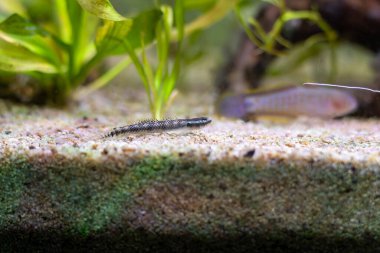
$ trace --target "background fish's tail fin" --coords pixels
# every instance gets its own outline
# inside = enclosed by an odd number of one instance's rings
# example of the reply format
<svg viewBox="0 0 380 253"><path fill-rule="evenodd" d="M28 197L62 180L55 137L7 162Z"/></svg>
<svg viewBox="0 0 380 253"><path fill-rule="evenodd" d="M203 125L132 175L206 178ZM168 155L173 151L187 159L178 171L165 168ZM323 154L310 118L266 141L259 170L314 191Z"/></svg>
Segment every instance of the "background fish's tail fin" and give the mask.
<svg viewBox="0 0 380 253"><path fill-rule="evenodd" d="M217 105L217 112L221 115L228 117L239 118L245 118L247 115L247 109L245 103L245 95L239 94L241 95L227 95L221 98L218 104Z"/></svg>

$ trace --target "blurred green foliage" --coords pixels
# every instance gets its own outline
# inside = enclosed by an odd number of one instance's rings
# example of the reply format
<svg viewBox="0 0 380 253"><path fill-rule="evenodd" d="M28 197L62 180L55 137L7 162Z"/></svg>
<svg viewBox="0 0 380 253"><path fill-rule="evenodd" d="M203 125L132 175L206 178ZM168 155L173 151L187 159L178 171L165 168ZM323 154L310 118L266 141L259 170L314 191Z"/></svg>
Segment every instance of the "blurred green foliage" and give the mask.
<svg viewBox="0 0 380 253"><path fill-rule="evenodd" d="M205 1L145 1L143 6L133 6L131 0L131 12L122 5L124 11L117 12L110 1L80 0L75 1L53 0L17 0L0 3L0 71L6 73L12 73L16 76L22 75L34 80L41 94L40 99L44 98L49 102L55 104L64 104L73 92L86 81L92 70L103 62L105 58L115 55L126 55L119 63L103 73L95 80L79 91L79 96L88 94L106 84L132 62L138 69L148 94L152 115L156 118L162 118L179 76L181 61L184 55L181 51L184 37L198 31L203 30L224 17L239 0ZM145 50L152 45L156 46L158 66L153 66L148 63ZM193 10L199 12L196 16L184 17ZM173 58L171 47L172 43L177 43ZM6 80L10 80L8 74Z"/></svg>
<svg viewBox="0 0 380 253"><path fill-rule="evenodd" d="M282 72L296 67L304 61L315 54L315 46L321 40L327 40L333 46L337 35L321 18L316 11L293 11L286 9L284 1L280 0L267 1L261 0L155 0L135 1L131 0L119 1L97 0L15 0L0 2L0 83L7 82L13 86L23 77L24 83L33 84L40 94L39 98L53 104L64 104L72 95L74 91L77 97L85 96L107 84L132 62L135 66L147 93L151 113L154 118L162 118L172 99L184 63L192 62L215 47L215 45L221 46L222 37L229 38L231 30L225 31L225 23L220 27L216 37L215 31L208 28L224 19L229 14L234 12L239 22L253 42L263 50L271 54L279 55L274 46L276 42L292 49L292 45L282 38L280 32L287 21L295 19L307 19L315 23L323 30L324 34L310 40L306 51ZM264 1L278 6L283 13L269 33L264 32L256 20L252 18L252 10L256 10ZM107 70L95 71L107 58L116 55L121 55L118 61ZM147 49L156 52L153 60L147 56ZM242 15L245 10L249 10L249 17ZM211 42L209 47L205 46L204 41Z"/></svg>

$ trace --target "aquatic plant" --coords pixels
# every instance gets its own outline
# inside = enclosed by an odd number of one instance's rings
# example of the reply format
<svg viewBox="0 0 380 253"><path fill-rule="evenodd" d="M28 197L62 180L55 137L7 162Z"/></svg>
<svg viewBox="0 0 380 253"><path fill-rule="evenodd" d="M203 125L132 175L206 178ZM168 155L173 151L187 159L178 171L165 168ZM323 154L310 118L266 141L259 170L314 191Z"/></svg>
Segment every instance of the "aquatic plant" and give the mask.
<svg viewBox="0 0 380 253"><path fill-rule="evenodd" d="M180 68L180 59L184 35L184 10L183 1L177 0L176 2L174 14L172 8L169 6L161 6L162 18L155 26L155 34L158 65L154 70L148 59L146 53L144 40L145 34L140 32L140 38L142 45L141 59L140 59L131 45L130 41L124 41L125 46L141 78L147 94L152 115L155 119L161 119L166 109L169 100L179 76ZM176 55L174 61L173 66L170 66L169 55L169 51L171 44L171 33L173 25L173 21L175 19L177 35Z"/></svg>
<svg viewBox="0 0 380 253"><path fill-rule="evenodd" d="M104 86L130 64L134 64L147 93L150 110L154 119L161 119L174 97L176 85L180 77L181 66L186 56L186 38L195 32L204 30L227 15L230 11L234 10L243 27L253 42L266 52L277 54L276 42L286 47L292 47L280 34L285 23L294 19L307 19L316 23L324 32L328 41L332 43L336 38L336 34L320 16L317 11L289 11L282 0L270 1L281 9L282 13L269 33L265 33L261 26L253 17L247 23L240 12L246 6L255 7L265 1L229 0L213 0L197 1L191 0L153 1L149 5L151 9L142 11L131 17L125 17L116 11L109 0L83 0L71 1L59 0L51 1L51 8L46 8L46 2L38 0L32 3L40 7L30 8L30 1L22 0L0 2L0 18L4 19L0 24L0 73L28 76L36 85L40 92L39 100L42 98L53 104L64 104L75 90L77 97L82 97ZM90 74L108 58L116 55L124 55L117 63L107 70L98 71L95 76ZM197 10L197 16L192 19L185 14L192 10ZM147 56L147 49L155 49L156 54L153 58ZM6 18L3 13L11 13ZM248 26L253 26L254 32Z"/></svg>
<svg viewBox="0 0 380 253"><path fill-rule="evenodd" d="M128 54L130 60L134 65L140 77L146 91L148 98L150 111L154 119L162 119L175 94L173 92L180 75L181 63L184 57L184 38L194 32L205 29L225 16L234 6L240 0L227 0L217 1L213 0L205 1L185 1L175 0L173 6L165 4L156 3L154 13L161 12L158 19L148 15L140 15L134 20L130 32L126 38L121 34L112 34L108 36L108 40L121 44ZM185 22L185 11L192 8L203 9L208 9L204 13L188 23ZM149 61L146 50L150 46L154 46L156 53L156 59ZM104 82L90 86L85 92L90 91L93 87L98 88L106 83ZM175 57L170 57L173 46L175 49ZM151 62L157 62L157 64L152 64Z"/></svg>
<svg viewBox="0 0 380 253"><path fill-rule="evenodd" d="M287 23L294 20L307 20L317 25L321 29L322 33L310 37L304 44L302 52L295 59L288 63L286 67L283 71L285 73L297 68L307 60L314 56L320 50L319 43L324 42L328 42L331 54L330 55L331 68L329 80L333 81L335 78L337 70L337 63L336 50L338 35L330 25L324 20L316 9L304 10L292 10L287 7L284 0L265 0L262 2L267 2L278 7L280 11L280 16L275 21L270 31L266 31L258 21L250 15L248 19L244 17L242 9L247 2L243 2L237 4L234 11L240 23L244 29L249 39L261 50L266 53L277 56L285 56L285 50L278 50L279 46L288 49L293 49L294 47L291 42L285 39L281 34L286 24Z"/></svg>
<svg viewBox="0 0 380 253"><path fill-rule="evenodd" d="M21 74L29 77L37 82L43 98L48 99L50 103L59 104L65 103L72 92L84 83L93 69L104 61L108 56L127 54L123 59L96 79L79 91L79 96L88 94L106 84L132 62L137 68L147 92L152 113L155 118L161 118L167 106L179 75L181 52L184 37L196 31L204 29L224 17L239 0L230 1L226 0L218 1L213 0L203 1L176 1L174 9L170 6L158 3L152 4L151 10L138 13L135 17L127 18L118 13L108 0L87 0L67 1L61 0L51 1L51 9L46 8L46 2L36 1L32 4L39 4L39 13L33 12L28 1L14 0L0 3L0 17L5 18L4 13L12 13L0 23L0 71L7 73ZM157 49L158 66L154 69L148 62L145 51L154 41ZM184 23L184 9L204 9L201 15L188 23ZM172 65L169 55L169 49L174 41L177 45L177 54Z"/></svg>
<svg viewBox="0 0 380 253"><path fill-rule="evenodd" d="M84 62L91 50L88 44L89 33L87 29L82 29L86 26L89 27L93 25L93 21L88 16L75 1L59 1L52 2L51 15L56 15L56 20L48 23L46 26L38 25L29 20L33 18L27 10L27 7L22 5L20 1L8 1L3 3L13 14L0 23L0 51L2 56L0 58L0 70L15 73L22 73L39 81L39 85L53 102L57 102L68 95L69 91L79 83L78 75L83 69ZM13 6L16 3L17 8Z"/></svg>
<svg viewBox="0 0 380 253"><path fill-rule="evenodd" d="M71 1L59 0L51 1L51 8L46 8L40 0L39 7L41 11L36 13L29 9L27 2L17 1L4 1L1 6L12 14L0 23L0 70L13 73L22 74L30 77L37 82L42 94L50 103L57 104L65 103L71 92L83 83L93 68L107 56L112 53L101 46L95 48L94 33L100 38L98 26L99 20L82 9L80 5L91 1ZM104 15L115 20L124 20L124 27L129 27L133 21L123 17L111 9ZM104 4L110 6L105 0Z"/></svg>

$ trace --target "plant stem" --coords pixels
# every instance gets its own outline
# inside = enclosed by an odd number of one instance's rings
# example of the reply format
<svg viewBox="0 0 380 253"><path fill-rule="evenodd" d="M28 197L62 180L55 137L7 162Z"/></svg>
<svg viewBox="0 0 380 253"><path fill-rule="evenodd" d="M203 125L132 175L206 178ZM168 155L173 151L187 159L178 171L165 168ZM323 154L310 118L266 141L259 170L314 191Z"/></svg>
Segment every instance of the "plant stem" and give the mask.
<svg viewBox="0 0 380 253"><path fill-rule="evenodd" d="M131 60L128 56L126 58L122 60L97 79L86 86L86 87L82 88L77 92L76 97L79 98L86 96L95 91L103 87L114 78L123 70L128 66L131 64Z"/></svg>
<svg viewBox="0 0 380 253"><path fill-rule="evenodd" d="M79 71L79 72L73 79L72 77L73 86L76 87L84 82L89 72L102 60L103 60L103 56L99 54L95 54L89 61L87 61Z"/></svg>

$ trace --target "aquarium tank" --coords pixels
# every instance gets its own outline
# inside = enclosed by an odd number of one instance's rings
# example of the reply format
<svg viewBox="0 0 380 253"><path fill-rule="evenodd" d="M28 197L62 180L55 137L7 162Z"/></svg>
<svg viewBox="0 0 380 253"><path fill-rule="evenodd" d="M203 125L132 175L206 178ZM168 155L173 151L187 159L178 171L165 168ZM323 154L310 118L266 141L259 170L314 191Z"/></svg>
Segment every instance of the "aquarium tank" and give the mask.
<svg viewBox="0 0 380 253"><path fill-rule="evenodd" d="M0 252L330 252L378 252L380 241L380 28L380 0L375 0L32 0L0 1Z"/></svg>

